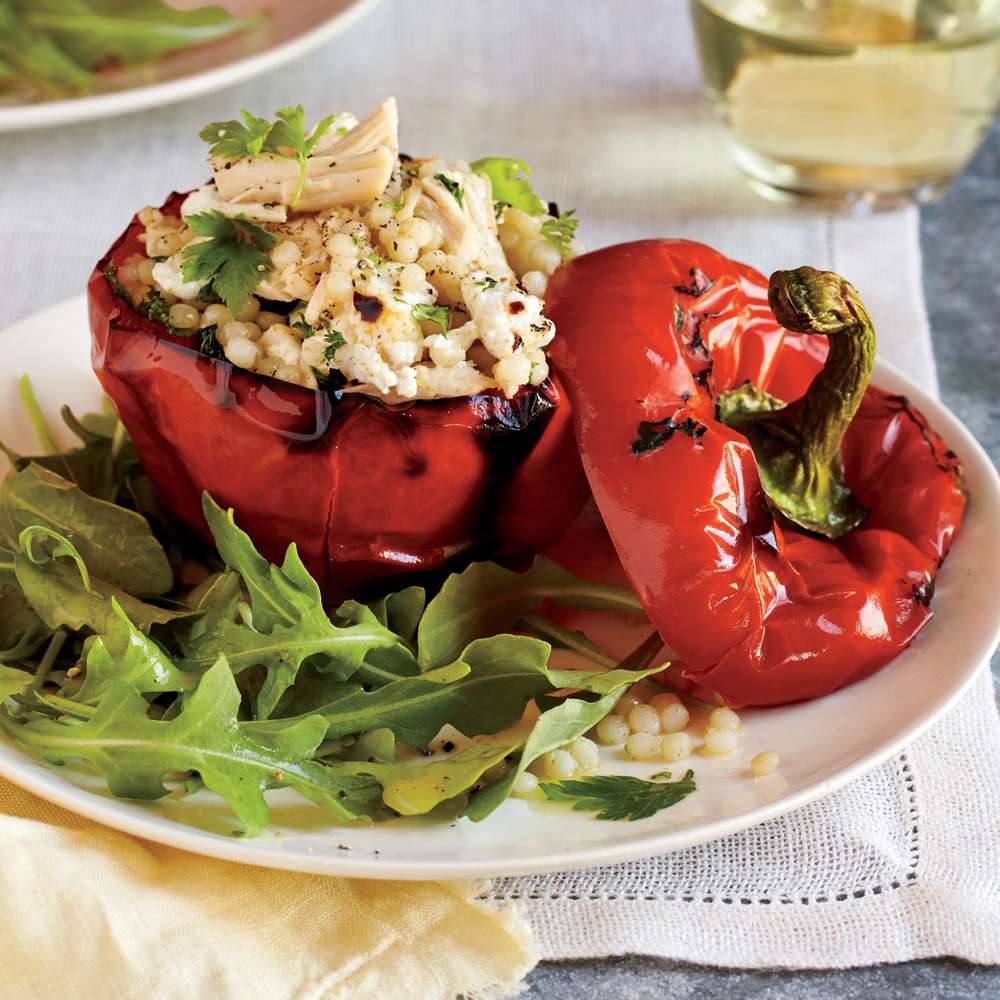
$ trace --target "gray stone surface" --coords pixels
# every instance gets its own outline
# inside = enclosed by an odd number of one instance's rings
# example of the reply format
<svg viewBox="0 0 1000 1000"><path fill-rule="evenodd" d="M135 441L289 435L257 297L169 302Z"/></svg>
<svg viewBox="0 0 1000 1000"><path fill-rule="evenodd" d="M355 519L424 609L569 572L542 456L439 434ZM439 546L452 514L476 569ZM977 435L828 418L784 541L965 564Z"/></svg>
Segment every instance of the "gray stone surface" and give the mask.
<svg viewBox="0 0 1000 1000"><path fill-rule="evenodd" d="M948 195L922 212L922 233L925 287L943 399L960 417L1000 466L1000 185L1000 121L979 154ZM970 1000L977 997L1000 997L1000 968L982 968L948 960L916 962L855 970L806 972L721 970L640 957L543 964L530 975L531 995L544 1000L661 1000L759 998L766 1000L858 1000L908 998L915 1000ZM991 664L1000 687L1000 653Z"/></svg>

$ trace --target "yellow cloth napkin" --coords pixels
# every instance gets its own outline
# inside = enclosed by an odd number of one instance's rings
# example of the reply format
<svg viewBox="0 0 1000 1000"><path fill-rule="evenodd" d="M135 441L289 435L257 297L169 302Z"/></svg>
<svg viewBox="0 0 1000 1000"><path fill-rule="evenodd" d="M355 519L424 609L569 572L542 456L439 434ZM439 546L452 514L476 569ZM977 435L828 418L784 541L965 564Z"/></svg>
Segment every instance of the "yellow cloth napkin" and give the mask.
<svg viewBox="0 0 1000 1000"><path fill-rule="evenodd" d="M513 996L536 958L526 923L512 911L497 911L475 901L477 886L471 883L369 881L298 874L219 861L134 838L68 812L0 779L0 921L4 967L0 994L22 1000L107 1000L231 1000L326 1000L409 997L415 1000L451 1000L459 994L478 1000Z"/></svg>

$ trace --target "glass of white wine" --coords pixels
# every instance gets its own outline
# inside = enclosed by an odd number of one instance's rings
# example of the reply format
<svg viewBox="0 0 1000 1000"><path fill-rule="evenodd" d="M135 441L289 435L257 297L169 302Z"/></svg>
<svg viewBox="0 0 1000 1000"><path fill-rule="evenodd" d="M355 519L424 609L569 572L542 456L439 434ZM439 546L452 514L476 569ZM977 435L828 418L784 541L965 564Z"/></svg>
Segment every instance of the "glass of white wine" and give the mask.
<svg viewBox="0 0 1000 1000"><path fill-rule="evenodd" d="M706 84L728 128L737 161L757 191L772 199L814 205L825 210L872 211L938 198L979 147L1000 102L1000 0L690 0Z"/></svg>

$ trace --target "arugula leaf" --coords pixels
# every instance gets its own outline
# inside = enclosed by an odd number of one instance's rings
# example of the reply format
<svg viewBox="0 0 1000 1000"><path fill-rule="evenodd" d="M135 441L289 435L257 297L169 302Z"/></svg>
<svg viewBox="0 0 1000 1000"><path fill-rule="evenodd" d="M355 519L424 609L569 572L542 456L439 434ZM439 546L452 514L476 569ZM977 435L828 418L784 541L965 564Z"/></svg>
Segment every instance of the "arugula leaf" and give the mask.
<svg viewBox="0 0 1000 1000"><path fill-rule="evenodd" d="M59 450L53 438L47 421L38 402L31 380L28 375L22 375L18 382L18 389L20 398L39 443L46 454L54 454Z"/></svg>
<svg viewBox="0 0 1000 1000"><path fill-rule="evenodd" d="M370 776L382 785L384 804L402 816L425 815L442 802L461 794L475 785L487 770L498 764L509 754L519 746L522 740L509 738L498 741L477 741L445 760L422 763L381 764L375 763L352 765L348 763L332 765L334 772Z"/></svg>
<svg viewBox="0 0 1000 1000"><path fill-rule="evenodd" d="M421 672L409 640L400 634L394 624L401 624L404 629L410 624L401 619L401 615L387 611L385 605L395 595L391 595L370 608L352 600L345 602L337 609L337 617L360 625L378 623L396 634L396 641L392 646L373 648L366 655L364 661L352 678L365 685L378 687L404 677L415 676ZM410 588L418 591L422 588Z"/></svg>
<svg viewBox="0 0 1000 1000"><path fill-rule="evenodd" d="M242 109L241 114L243 121L232 120L209 123L199 132L199 137L204 141L211 144L210 154L232 160L247 156L254 160L260 156L267 138L272 128L272 124L269 120L255 116L250 112Z"/></svg>
<svg viewBox="0 0 1000 1000"><path fill-rule="evenodd" d="M248 302L262 276L271 271L271 261L266 252L276 243L276 237L265 229L250 222L243 217L229 218L217 209L187 216L185 221L193 231L208 239L188 244L182 252L182 273L185 281L210 281L219 296L233 315L237 314Z"/></svg>
<svg viewBox="0 0 1000 1000"><path fill-rule="evenodd" d="M282 157L298 160L300 167L299 181L291 203L292 209L296 206L301 196L306 178L307 160L318 142L329 129L337 115L328 115L319 121L308 138L305 133L304 110L302 104L292 108L287 108L276 111L277 121L272 125L263 147L269 152Z"/></svg>
<svg viewBox="0 0 1000 1000"><path fill-rule="evenodd" d="M194 10L179 10L159 0L92 0L71 3L65 0L15 0L14 5L26 27L43 33L80 67L92 69L110 60L127 64L147 62L172 51L206 43L244 29L260 20L260 16L236 19L219 6L204 6Z"/></svg>
<svg viewBox="0 0 1000 1000"><path fill-rule="evenodd" d="M4 567L0 572L0 663L17 663L31 656L51 636L51 631L41 620L17 587L17 581L13 570L14 562L13 554L0 549L0 558Z"/></svg>
<svg viewBox="0 0 1000 1000"><path fill-rule="evenodd" d="M174 576L166 552L154 536L147 521L140 514L86 493L76 484L37 464L31 463L20 471L11 471L0 488L0 541L14 546L23 528L32 525L42 525L72 539L85 564L94 575L135 596L159 596L173 588Z"/></svg>
<svg viewBox="0 0 1000 1000"><path fill-rule="evenodd" d="M476 638L507 632L523 617L539 608L547 598L557 605L632 614L644 614L641 604L631 592L578 578L550 560L539 558L526 573L516 573L489 562L473 563L462 573L449 576L438 593L429 604L418 628L419 662L423 669L453 662L469 642Z"/></svg>
<svg viewBox="0 0 1000 1000"><path fill-rule="evenodd" d="M204 669L224 653L235 673L252 666L262 666L267 674L256 700L256 716L261 719L269 718L285 691L291 686L304 660L322 656L324 671L343 681L356 672L371 648L396 644L396 636L376 621L345 627L335 626L324 610L320 588L300 561L295 544L290 544L281 568L269 564L258 554L249 537L234 524L233 511L223 512L206 493L203 498L203 509L223 560L242 576L252 598L252 623L222 619L190 640L182 666L186 669Z"/></svg>
<svg viewBox="0 0 1000 1000"><path fill-rule="evenodd" d="M473 161L470 165L473 172L486 176L491 181L493 202L499 207L511 206L517 208L531 216L543 215L547 207L533 190L528 180L531 176L531 169L525 162L518 159L498 157L485 157Z"/></svg>
<svg viewBox="0 0 1000 1000"><path fill-rule="evenodd" d="M142 695L123 681L113 680L90 720L67 723L37 717L23 724L0 712L0 725L12 738L46 761L58 764L71 759L86 759L104 776L114 796L153 800L168 794L162 780L165 773L196 770L207 787L226 800L251 836L265 827L270 813L263 792L271 787L288 786L329 809L341 821L356 820L372 798L372 781L338 777L327 768L309 759L323 739L323 720L306 718L255 739L237 719L241 696L225 658L220 658L201 680L197 688L183 698L180 714L169 722L147 718L148 704Z"/></svg>
<svg viewBox="0 0 1000 1000"><path fill-rule="evenodd" d="M16 694L31 683L32 675L22 670L13 667L0 665L0 702L12 695Z"/></svg>
<svg viewBox="0 0 1000 1000"><path fill-rule="evenodd" d="M518 761L505 778L483 790L474 796L463 813L476 822L482 821L508 798L517 779L528 766L544 754L561 747L584 734L608 714L620 698L624 684L593 700L575 697L566 699L554 707L542 712L526 740Z"/></svg>
<svg viewBox="0 0 1000 1000"><path fill-rule="evenodd" d="M570 244L580 223L580 219L574 218L575 210L571 210L559 214L556 218L546 220L542 223L541 232L546 240L558 249L563 260L567 259L570 251Z"/></svg>
<svg viewBox="0 0 1000 1000"><path fill-rule="evenodd" d="M12 0L0 3L0 57L6 65L3 75L20 89L28 89L35 96L47 97L58 96L66 92L87 93L93 88L94 78L92 73L69 56L43 31L34 29L25 23L22 11L16 8ZM0 91L7 89L0 84Z"/></svg>
<svg viewBox="0 0 1000 1000"><path fill-rule="evenodd" d="M126 615L117 599L111 597L112 615L109 620L107 632L92 639L84 659L86 670L84 682L73 698L84 704L96 703L116 680L123 681L140 693L154 693L177 692L191 690L197 685L199 675L178 670L162 647L135 627Z"/></svg>
<svg viewBox="0 0 1000 1000"><path fill-rule="evenodd" d="M464 196L463 191L459 183L453 180L442 173L434 174L434 179L440 182L448 191L452 196L460 208L464 209Z"/></svg>
<svg viewBox="0 0 1000 1000"><path fill-rule="evenodd" d="M343 754L342 759L348 761L366 762L370 763L375 762L390 764L394 762L396 745L395 738L391 730L383 728L361 734L355 741Z"/></svg>
<svg viewBox="0 0 1000 1000"><path fill-rule="evenodd" d="M376 616L377 620L399 636L406 643L414 643L418 625L426 607L426 590L419 586L411 586L390 594L372 603L369 608Z"/></svg>
<svg viewBox="0 0 1000 1000"><path fill-rule="evenodd" d="M108 434L98 433L85 426L65 405L60 412L65 424L83 442L81 447L58 451L51 454L14 458L12 464L17 471L22 471L33 463L46 469L78 486L86 493L101 500L113 501L127 478L137 468L138 457L123 431L118 431L117 417L111 421L114 425ZM117 452L113 446L116 431L120 437ZM88 415L84 419L94 420L97 415Z"/></svg>
<svg viewBox="0 0 1000 1000"><path fill-rule="evenodd" d="M546 666L550 650L548 644L526 636L500 635L471 642L457 661L416 676L397 679L371 691L354 690L326 706L317 706L314 712L326 721L328 739L384 727L392 730L398 740L416 747L425 747L447 722L468 736L494 734L519 721L528 702L547 693L568 687L606 689L619 696L624 687L661 668L640 671L619 671L609 679L607 672L549 671ZM266 729L272 723L262 722L254 724Z"/></svg>
<svg viewBox="0 0 1000 1000"><path fill-rule="evenodd" d="M143 628L156 624L165 624L190 615L187 608L171 610L154 606L139 600L110 584L91 575L79 553L68 539L47 528L36 526L24 529L20 537L20 550L14 554L15 572L18 584L28 602L50 630L65 626L75 631L86 628L99 633L106 632L114 613L112 598L116 598L130 620ZM41 550L35 545L38 538L46 538L56 543L50 552ZM72 566L60 560L71 559Z"/></svg>
<svg viewBox="0 0 1000 1000"><path fill-rule="evenodd" d="M450 312L448 306L419 303L412 307L411 314L415 320L432 322L439 327L443 335L447 335L450 322Z"/></svg>
<svg viewBox="0 0 1000 1000"><path fill-rule="evenodd" d="M552 783L543 783L539 786L545 795L553 801L571 802L575 811L592 811L597 813L597 819L634 821L647 818L659 811L677 804L697 789L693 771L689 769L682 778L676 781L648 781L629 776L613 775L598 775Z"/></svg>

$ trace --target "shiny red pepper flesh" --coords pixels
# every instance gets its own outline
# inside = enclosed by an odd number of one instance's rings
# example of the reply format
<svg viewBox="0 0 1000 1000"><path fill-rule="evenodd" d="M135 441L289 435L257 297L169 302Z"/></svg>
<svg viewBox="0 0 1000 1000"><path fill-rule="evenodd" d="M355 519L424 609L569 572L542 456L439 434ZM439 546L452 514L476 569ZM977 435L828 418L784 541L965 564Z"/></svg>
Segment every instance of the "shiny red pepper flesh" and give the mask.
<svg viewBox="0 0 1000 1000"><path fill-rule="evenodd" d="M142 223L135 221L95 269L88 286L94 369L132 437L164 507L205 534L200 494L207 489L221 505L234 507L240 523L270 560L279 560L292 540L330 602L356 594L359 587L399 584L399 576L444 568L471 558L492 558L515 565L556 541L580 510L588 494L573 437L570 407L555 377L508 400L498 392L390 407L358 394L337 397L245 372L198 353L198 340L172 336L164 325L144 318L115 293L104 272L142 250ZM162 210L176 215L183 196L174 194Z"/></svg>
<svg viewBox="0 0 1000 1000"><path fill-rule="evenodd" d="M932 581L962 521L966 498L957 459L906 400L870 387L844 439L842 452L847 483L869 513L862 525L836 542L814 536L772 516L747 439L715 419L715 396L747 381L789 402L802 395L826 357L825 338L793 334L779 327L768 306L765 277L703 245L677 240L651 240L608 248L577 259L559 270L550 286L549 312L561 332L551 351L573 403L578 444L594 496L628 578L676 660L664 678L701 696L736 706L776 704L817 697L863 677L894 659L928 620ZM636 452L640 421L658 425L664 433ZM606 565L606 557L594 550L594 566Z"/></svg>

